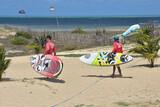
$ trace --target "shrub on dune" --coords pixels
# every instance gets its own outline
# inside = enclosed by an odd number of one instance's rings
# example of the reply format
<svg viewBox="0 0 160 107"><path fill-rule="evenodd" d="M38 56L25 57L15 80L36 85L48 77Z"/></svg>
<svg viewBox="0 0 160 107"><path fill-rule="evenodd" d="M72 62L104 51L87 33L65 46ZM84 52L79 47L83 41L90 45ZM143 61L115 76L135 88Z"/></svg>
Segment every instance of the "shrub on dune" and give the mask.
<svg viewBox="0 0 160 107"><path fill-rule="evenodd" d="M77 28L76 28L71 32L74 33L81 34L85 34L88 33L81 28L79 27Z"/></svg>
<svg viewBox="0 0 160 107"><path fill-rule="evenodd" d="M3 46L1 46L0 49L0 82L2 79L2 75L6 69L7 69L9 65L11 60L10 59L6 59L6 55L5 54L6 52Z"/></svg>
<svg viewBox="0 0 160 107"><path fill-rule="evenodd" d="M24 45L28 44L28 40L26 38L18 36L19 37L14 36L16 37L11 38L11 43L15 45Z"/></svg>
<svg viewBox="0 0 160 107"><path fill-rule="evenodd" d="M44 35L40 36L36 36L34 39L33 43L32 43L26 47L30 48L28 49L33 49L35 53L36 54L40 53L42 50L45 44L46 36Z"/></svg>
<svg viewBox="0 0 160 107"><path fill-rule="evenodd" d="M21 31L22 32L17 32L15 36L16 37L23 37L27 39L31 39L32 37L33 36L29 34L29 33Z"/></svg>

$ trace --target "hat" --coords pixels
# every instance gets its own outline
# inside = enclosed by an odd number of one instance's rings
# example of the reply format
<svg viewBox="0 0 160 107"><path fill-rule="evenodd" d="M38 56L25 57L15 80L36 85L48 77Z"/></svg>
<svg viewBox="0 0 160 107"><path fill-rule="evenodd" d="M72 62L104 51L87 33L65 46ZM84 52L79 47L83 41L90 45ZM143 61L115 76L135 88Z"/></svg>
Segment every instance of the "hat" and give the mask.
<svg viewBox="0 0 160 107"><path fill-rule="evenodd" d="M115 35L111 38L114 40L117 40L118 42L119 38L119 35Z"/></svg>

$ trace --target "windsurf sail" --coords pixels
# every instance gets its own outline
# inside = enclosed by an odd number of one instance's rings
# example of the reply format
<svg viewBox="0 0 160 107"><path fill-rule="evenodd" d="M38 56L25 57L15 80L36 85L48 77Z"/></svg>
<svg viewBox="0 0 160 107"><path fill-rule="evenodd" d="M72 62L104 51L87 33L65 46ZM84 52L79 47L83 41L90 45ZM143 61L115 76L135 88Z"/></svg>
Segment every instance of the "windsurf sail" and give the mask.
<svg viewBox="0 0 160 107"><path fill-rule="evenodd" d="M51 6L50 9L50 11L55 11L55 7Z"/></svg>
<svg viewBox="0 0 160 107"><path fill-rule="evenodd" d="M55 11L56 9L56 7L53 1L53 5L50 6L49 11L54 14L57 12ZM59 27L59 23L57 15L56 17L57 29Z"/></svg>
<svg viewBox="0 0 160 107"><path fill-rule="evenodd" d="M21 9L23 10L19 10L18 13L21 14L26 14L25 10Z"/></svg>
<svg viewBox="0 0 160 107"><path fill-rule="evenodd" d="M125 37L129 36L129 34L138 30L139 28L140 30L140 25L138 24L137 24L130 26L123 34L122 32L122 36Z"/></svg>

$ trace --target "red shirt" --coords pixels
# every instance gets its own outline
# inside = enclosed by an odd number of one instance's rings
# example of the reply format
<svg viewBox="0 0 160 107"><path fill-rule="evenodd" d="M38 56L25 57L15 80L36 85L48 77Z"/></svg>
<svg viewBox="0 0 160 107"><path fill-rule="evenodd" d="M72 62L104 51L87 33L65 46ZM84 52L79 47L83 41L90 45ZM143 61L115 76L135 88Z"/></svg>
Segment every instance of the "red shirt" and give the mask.
<svg viewBox="0 0 160 107"><path fill-rule="evenodd" d="M51 54L51 56L54 51L54 57L56 54L56 49L54 43L53 43L50 41L49 41L45 44L45 48L44 52L45 56L47 54Z"/></svg>
<svg viewBox="0 0 160 107"><path fill-rule="evenodd" d="M120 43L116 41L113 43L113 48L112 52L115 53L123 53L123 47L122 43Z"/></svg>

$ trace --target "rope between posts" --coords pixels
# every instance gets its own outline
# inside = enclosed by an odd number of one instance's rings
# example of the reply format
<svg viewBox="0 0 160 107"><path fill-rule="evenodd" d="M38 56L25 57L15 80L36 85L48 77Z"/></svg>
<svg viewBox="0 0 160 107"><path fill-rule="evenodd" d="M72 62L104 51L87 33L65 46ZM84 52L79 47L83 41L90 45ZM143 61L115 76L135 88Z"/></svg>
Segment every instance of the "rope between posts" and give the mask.
<svg viewBox="0 0 160 107"><path fill-rule="evenodd" d="M56 104L55 104L52 106L50 107L56 107L69 101L81 94L93 86L105 78L101 78L99 79L88 86L74 95Z"/></svg>

